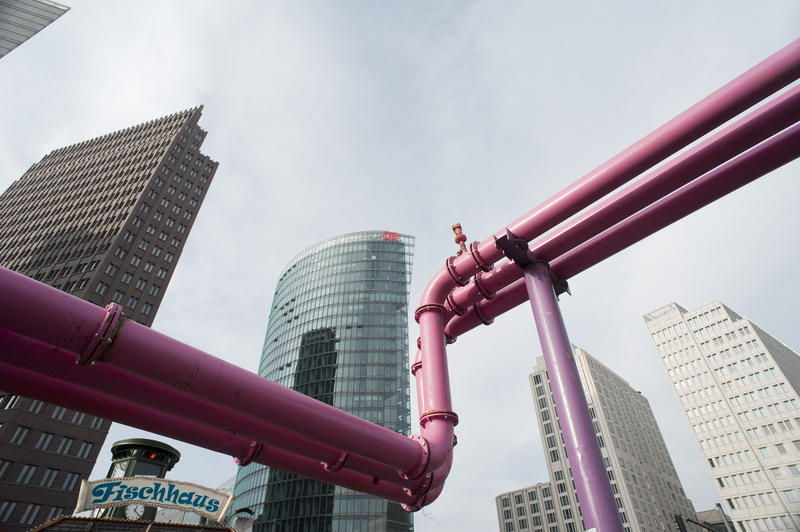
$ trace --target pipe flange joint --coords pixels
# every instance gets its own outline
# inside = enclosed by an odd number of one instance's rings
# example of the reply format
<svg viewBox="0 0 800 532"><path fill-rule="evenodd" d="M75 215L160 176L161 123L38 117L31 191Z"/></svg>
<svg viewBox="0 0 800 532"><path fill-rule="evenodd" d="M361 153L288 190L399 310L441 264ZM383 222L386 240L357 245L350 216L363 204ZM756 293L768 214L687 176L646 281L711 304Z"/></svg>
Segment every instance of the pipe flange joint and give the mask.
<svg viewBox="0 0 800 532"><path fill-rule="evenodd" d="M423 495L415 500L414 503L406 505L407 504L400 504L404 511L411 512L415 512L421 509L425 505L425 501L426 497Z"/></svg>
<svg viewBox="0 0 800 532"><path fill-rule="evenodd" d="M488 318L483 312L480 305L476 303L472 308L476 316L484 325L491 325L495 321L491 318Z"/></svg>
<svg viewBox="0 0 800 532"><path fill-rule="evenodd" d="M454 263L456 258L452 256L447 258L446 264L446 268L451 278L457 285L461 286L465 286L469 281L469 277L465 277L459 274L455 269Z"/></svg>
<svg viewBox="0 0 800 532"><path fill-rule="evenodd" d="M483 298L487 300L491 300L496 294L496 292L491 291L486 285L484 280L482 276L484 272L477 272L473 279L476 288Z"/></svg>
<svg viewBox="0 0 800 532"><path fill-rule="evenodd" d="M444 419L449 419L453 420L453 426L457 425L459 421L458 415L454 412L450 410L430 410L420 415L419 422L422 427L429 419L435 419L439 418Z"/></svg>
<svg viewBox="0 0 800 532"><path fill-rule="evenodd" d="M447 305L451 308L452 312L459 316L463 316L466 312L466 310L459 306L455 301L452 292L448 294L446 299Z"/></svg>
<svg viewBox="0 0 800 532"><path fill-rule="evenodd" d="M453 337L446 334L445 335L446 344L452 344L456 342L457 338L458 337Z"/></svg>
<svg viewBox="0 0 800 532"><path fill-rule="evenodd" d="M420 485L413 489L406 487L403 488L403 492L408 496L415 497L419 497L427 493L431 486L433 480L434 474L433 472L429 472L425 474Z"/></svg>
<svg viewBox="0 0 800 532"><path fill-rule="evenodd" d="M342 452L337 459L337 461L332 465L326 462L321 462L323 469L328 472L335 472L340 470L344 465L346 461L349 456L349 452Z"/></svg>
<svg viewBox="0 0 800 532"><path fill-rule="evenodd" d="M405 480L413 480L418 478L423 474L424 474L429 464L430 458L430 446L426 439L420 435L411 435L410 439L418 443L422 449L422 458L415 468L407 472L402 471L398 471L398 475Z"/></svg>
<svg viewBox="0 0 800 532"><path fill-rule="evenodd" d="M411 373L415 376L417 371L422 368L423 364L421 360L417 361L412 364L410 369Z"/></svg>
<svg viewBox="0 0 800 532"><path fill-rule="evenodd" d="M479 243L474 240L469 246L469 251L471 256L473 260L480 270L486 272L490 271L493 267L493 265L489 264L480 254L478 249Z"/></svg>
<svg viewBox="0 0 800 532"><path fill-rule="evenodd" d="M418 349L421 349L421 343L422 345L421 337L418 337L416 343Z"/></svg>
<svg viewBox="0 0 800 532"><path fill-rule="evenodd" d="M76 358L76 363L80 365L94 364L94 362L100 360L112 344L122 322L122 308L119 304L111 302L105 307L106 315L84 351Z"/></svg>
<svg viewBox="0 0 800 532"><path fill-rule="evenodd" d="M234 462L239 466L245 466L251 463L254 458L258 456L263 448L263 444L260 442L250 441L247 450L243 456L237 457L234 458Z"/></svg>
<svg viewBox="0 0 800 532"><path fill-rule="evenodd" d="M427 305L422 305L415 310L415 320L418 324L421 316L424 312L434 311L438 313L443 316L447 314L447 311L443 305L437 304L425 304Z"/></svg>

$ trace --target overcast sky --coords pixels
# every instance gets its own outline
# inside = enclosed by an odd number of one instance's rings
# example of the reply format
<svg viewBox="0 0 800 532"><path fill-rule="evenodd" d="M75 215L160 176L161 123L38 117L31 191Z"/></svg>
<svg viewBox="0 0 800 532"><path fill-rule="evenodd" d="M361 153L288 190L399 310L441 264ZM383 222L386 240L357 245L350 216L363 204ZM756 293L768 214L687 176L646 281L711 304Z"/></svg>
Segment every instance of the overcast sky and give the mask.
<svg viewBox="0 0 800 532"><path fill-rule="evenodd" d="M221 162L153 328L255 372L278 274L295 253L316 242L341 233L373 229L404 232L417 237L410 310L412 314L426 283L456 249L450 226L460 221L470 241L484 239L798 36L800 5L796 0L751 2L424 2L66 1L73 9L0 61L0 190L51 150L200 104L206 105L200 125L209 132L201 151ZM798 162L792 163L571 280L572 296L561 297L570 338L648 397L685 489L698 511L713 506L719 498L641 318L643 314L673 300L690 309L718 298L796 350L800 345L797 311ZM439 500L415 515L416 530L497 530L494 495L548 479L527 379L540 350L529 307L521 307L470 333L449 348L454 408L460 417L453 470ZM216 487L236 473L232 458L173 442L184 456L169 476ZM114 440L145 435L140 430L114 426L92 477L105 477ZM419 333L412 319L411 346Z"/></svg>

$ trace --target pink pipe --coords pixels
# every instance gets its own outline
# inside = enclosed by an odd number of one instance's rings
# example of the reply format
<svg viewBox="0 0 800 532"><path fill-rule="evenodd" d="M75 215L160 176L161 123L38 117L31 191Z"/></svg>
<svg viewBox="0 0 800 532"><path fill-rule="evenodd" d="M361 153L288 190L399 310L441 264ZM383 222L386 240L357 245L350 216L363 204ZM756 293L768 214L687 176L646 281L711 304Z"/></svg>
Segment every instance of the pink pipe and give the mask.
<svg viewBox="0 0 800 532"><path fill-rule="evenodd" d="M343 456L343 451L316 441L311 441L268 425L234 411L227 410L199 399L116 370L103 364L91 366L76 365L74 354L10 332L0 329L0 362L84 387L103 394L182 418L190 422L250 440L257 441L286 452L315 460L321 469L323 462L334 468ZM422 481L402 480L394 468L355 455L345 456L345 468L393 483L416 490Z"/></svg>
<svg viewBox="0 0 800 532"><path fill-rule="evenodd" d="M548 262L552 260L703 174L800 120L800 87L795 87L750 114L720 131L636 182L591 208L535 243L531 250L538 259ZM454 289L447 298L447 308L460 315L473 304L482 299L486 293L496 292L522 276L522 271L512 261L502 261L491 271L473 280L472 284Z"/></svg>
<svg viewBox="0 0 800 532"><path fill-rule="evenodd" d="M297 434L391 466L402 471L413 471L424 460L423 451L416 441L364 420L277 384L159 333L130 320L124 320L102 362L174 388ZM0 327L79 354L84 351L105 318L106 311L90 303L6 269L0 268L0 291L9 303L0 307ZM41 324L53 324L45 328Z"/></svg>
<svg viewBox="0 0 800 532"><path fill-rule="evenodd" d="M706 205L800 156L800 124L797 124L735 158L682 188L556 259L551 264L553 272L561 279L568 279ZM446 327L447 337L456 337L483 323L476 313L475 308L488 319L492 319L528 300L527 293L523 279L519 279L501 291L491 300L476 304L465 315L453 318Z"/></svg>
<svg viewBox="0 0 800 532"><path fill-rule="evenodd" d="M4 388L8 391L59 404L81 411L116 420L125 424L156 432L163 435L230 455L242 457L252 454L250 442L226 433L188 423L181 418L167 415L158 410L153 410L62 381L0 363L0 374L5 375ZM374 495L405 505L417 505L418 497L406 495L397 485L379 482L369 476L345 470L330 473L323 470L316 460L298 457L285 452L265 447L255 453L254 460L260 463Z"/></svg>
<svg viewBox="0 0 800 532"><path fill-rule="evenodd" d="M519 237L529 241L568 218L646 170L800 77L800 40L799 38L711 94L543 203L533 210L505 226ZM422 304L442 303L447 294L442 294L441 279L450 277L445 269L435 275L422 298ZM505 235L505 228L475 246L479 255L491 265L504 257L494 245L494 238ZM478 270L470 254L464 253L453 261L452 268L457 275L468 278Z"/></svg>

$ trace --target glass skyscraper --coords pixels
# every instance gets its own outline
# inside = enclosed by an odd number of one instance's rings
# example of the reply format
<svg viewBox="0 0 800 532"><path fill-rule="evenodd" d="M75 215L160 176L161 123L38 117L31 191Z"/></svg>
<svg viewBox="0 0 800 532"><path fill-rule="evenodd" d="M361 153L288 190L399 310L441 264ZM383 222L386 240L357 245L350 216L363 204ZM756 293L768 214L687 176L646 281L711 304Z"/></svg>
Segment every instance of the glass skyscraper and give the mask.
<svg viewBox="0 0 800 532"><path fill-rule="evenodd" d="M410 430L408 335L408 296L414 245L414 237L386 231L365 231L331 238L308 248L293 259L280 276L273 301L259 368L259 375L406 436ZM234 490L234 508L249 508L254 511L254 532L286 531L335 532L413 531L413 517L398 505L379 498L252 463L239 469Z"/></svg>

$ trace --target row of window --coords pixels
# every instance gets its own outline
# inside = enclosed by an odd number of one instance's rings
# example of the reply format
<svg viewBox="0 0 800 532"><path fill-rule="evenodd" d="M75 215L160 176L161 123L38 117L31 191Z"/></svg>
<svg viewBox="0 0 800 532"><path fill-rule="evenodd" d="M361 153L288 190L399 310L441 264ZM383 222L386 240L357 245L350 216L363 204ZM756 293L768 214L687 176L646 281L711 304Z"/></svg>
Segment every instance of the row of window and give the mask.
<svg viewBox="0 0 800 532"><path fill-rule="evenodd" d="M70 492L76 489L80 475L79 473L66 471L62 473L59 469L45 467L33 464L22 464L19 471L15 477L5 478L12 467L14 463L0 458L0 480L4 480L26 485L31 484L45 488L52 488L69 491ZM35 473L41 468L43 472L37 482L33 482ZM57 483L58 476L62 477Z"/></svg>
<svg viewBox="0 0 800 532"><path fill-rule="evenodd" d="M36 522L42 508L41 504L29 503L18 519L15 524L10 521L12 515L17 506L18 502L5 500L7 501L0 501L0 523L9 524L32 525ZM47 522L56 518L63 514L65 510L63 507L51 507L49 512L42 522Z"/></svg>
<svg viewBox="0 0 800 532"><path fill-rule="evenodd" d="M41 432L38 438L32 448L43 451L48 451L69 456L76 439L61 435L61 439L57 447L53 449L51 445L55 435L47 432ZM13 445L24 446L28 440L28 436L34 431L29 427L18 425L9 441ZM86 441L82 441L79 445L75 447L75 457L83 459L88 459L93 447L93 443Z"/></svg>

